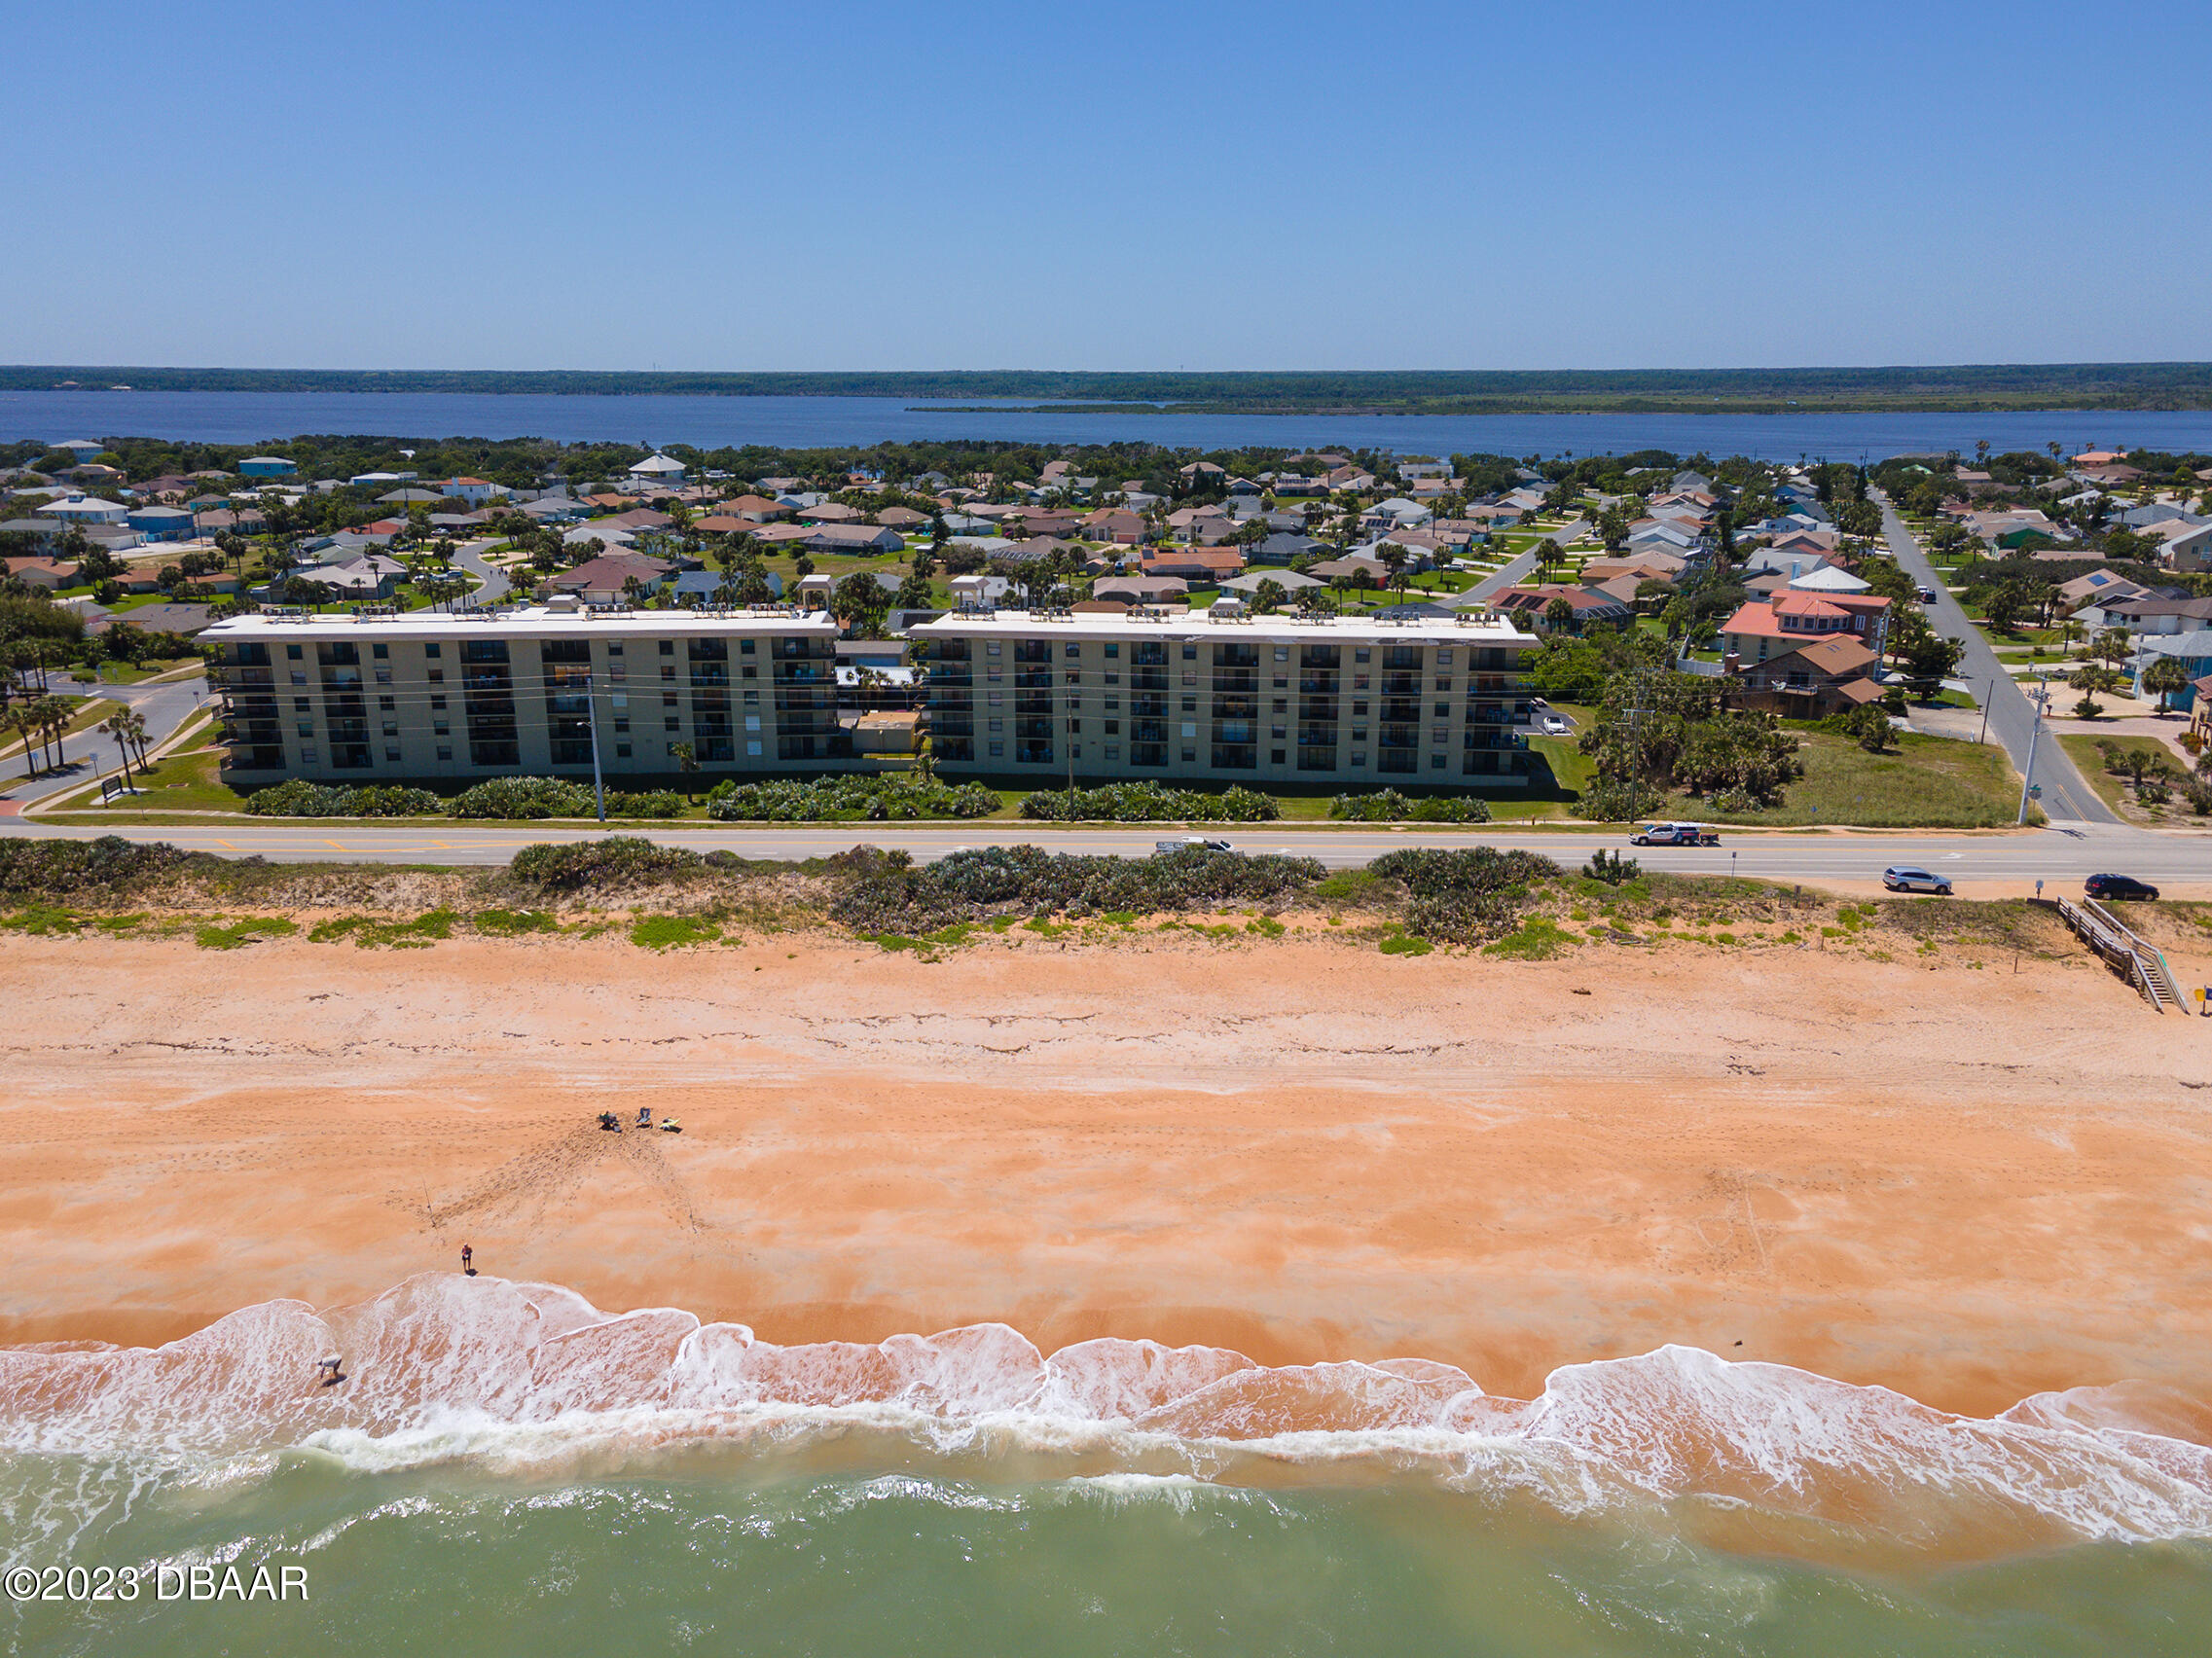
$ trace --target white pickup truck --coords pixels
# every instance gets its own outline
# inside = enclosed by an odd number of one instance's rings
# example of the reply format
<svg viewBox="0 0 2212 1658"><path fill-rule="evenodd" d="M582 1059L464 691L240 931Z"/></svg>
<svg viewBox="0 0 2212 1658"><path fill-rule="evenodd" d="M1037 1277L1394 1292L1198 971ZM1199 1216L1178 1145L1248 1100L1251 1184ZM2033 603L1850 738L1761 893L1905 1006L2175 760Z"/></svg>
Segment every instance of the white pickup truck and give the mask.
<svg viewBox="0 0 2212 1658"><path fill-rule="evenodd" d="M1225 852L1234 850L1232 844L1225 840L1189 837L1185 839L1157 841L1155 845L1156 853L1170 853L1192 849Z"/></svg>
<svg viewBox="0 0 2212 1658"><path fill-rule="evenodd" d="M1702 824L1686 822L1654 822L1639 826L1629 839L1632 846L1719 846L1720 837L1717 831Z"/></svg>

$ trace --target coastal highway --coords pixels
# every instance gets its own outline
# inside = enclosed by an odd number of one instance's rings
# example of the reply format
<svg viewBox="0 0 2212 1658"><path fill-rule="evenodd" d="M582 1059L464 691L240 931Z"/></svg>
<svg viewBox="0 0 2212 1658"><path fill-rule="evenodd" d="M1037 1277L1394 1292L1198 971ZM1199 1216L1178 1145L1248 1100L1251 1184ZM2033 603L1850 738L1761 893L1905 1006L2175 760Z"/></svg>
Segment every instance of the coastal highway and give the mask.
<svg viewBox="0 0 2212 1658"><path fill-rule="evenodd" d="M88 838L106 832L236 857L254 855L280 862L390 862L440 865L502 865L523 846L629 833L705 852L722 848L750 859L794 860L822 856L863 844L906 849L924 863L962 847L1032 843L1061 852L1142 856L1185 831L1154 826L1060 827L1033 823L651 826L630 823L587 827L529 824L369 827L291 823L94 827L50 824L33 819L0 819L0 835ZM1729 833L1719 847L1633 849L1648 869L1818 883L1871 883L1891 862L1923 865L1982 895L2030 891L2039 878L2070 891L2089 873L2121 872L2157 883L2170 896L2212 896L2212 836L2070 824L2026 832L1982 834L1808 832ZM1623 834L1516 830L1510 827L1393 829L1276 823L1215 825L1206 830L1248 852L1294 852L1335 867L1357 867L1398 847L1489 846L1530 849L1577 867L1600 846L1628 850Z"/></svg>

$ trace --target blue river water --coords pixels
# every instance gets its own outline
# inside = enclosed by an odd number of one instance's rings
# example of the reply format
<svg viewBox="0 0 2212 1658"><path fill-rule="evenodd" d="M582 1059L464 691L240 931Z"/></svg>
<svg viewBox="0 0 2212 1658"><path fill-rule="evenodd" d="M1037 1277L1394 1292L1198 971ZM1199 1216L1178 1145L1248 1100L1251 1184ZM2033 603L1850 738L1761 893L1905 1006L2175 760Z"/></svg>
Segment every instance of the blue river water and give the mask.
<svg viewBox="0 0 2212 1658"><path fill-rule="evenodd" d="M144 436L223 444L253 444L306 434L555 439L714 448L751 444L787 448L860 446L888 441L969 438L1073 444L1138 441L1204 450L1248 446L1377 448L1411 453L1584 454L1654 448L1685 455L1877 459L1897 453L1974 450L1984 439L1997 451L2097 447L2212 452L2212 412L2028 412L1998 414L1633 414L1376 416L1156 414L1118 408L1090 413L1029 414L1021 404L980 413L893 398L776 396L169 392L0 391L0 441Z"/></svg>

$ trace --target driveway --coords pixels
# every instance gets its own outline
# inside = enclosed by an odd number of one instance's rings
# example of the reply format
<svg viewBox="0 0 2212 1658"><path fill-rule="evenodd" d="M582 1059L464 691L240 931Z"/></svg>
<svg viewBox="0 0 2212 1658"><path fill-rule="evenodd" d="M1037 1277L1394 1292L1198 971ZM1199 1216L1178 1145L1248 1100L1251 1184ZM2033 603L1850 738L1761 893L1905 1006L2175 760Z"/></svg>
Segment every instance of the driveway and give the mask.
<svg viewBox="0 0 2212 1658"><path fill-rule="evenodd" d="M0 764L0 815L15 813L25 804L82 784L89 779L117 770L121 763L117 742L94 726L69 736L62 744L62 765L29 779L21 775L26 758L19 752ZM181 679L124 686L71 687L73 691L88 692L131 708L145 718L149 749L164 740L208 701L208 686L203 672Z"/></svg>
<svg viewBox="0 0 2212 1658"><path fill-rule="evenodd" d="M1901 567L1919 584L1937 592L1937 601L1925 609L1939 632L1964 641L1964 652L1956 676L1973 684L1987 707L1989 732L2005 746L2015 769L2025 774L2037 716L2034 705L2006 670L1985 637L1974 627L1897 512L1877 490L1868 495L1881 505L1887 541ZM2121 821L2086 783L2048 728L2035 747L2033 781L2042 784L2041 806L2049 819L2110 824Z"/></svg>

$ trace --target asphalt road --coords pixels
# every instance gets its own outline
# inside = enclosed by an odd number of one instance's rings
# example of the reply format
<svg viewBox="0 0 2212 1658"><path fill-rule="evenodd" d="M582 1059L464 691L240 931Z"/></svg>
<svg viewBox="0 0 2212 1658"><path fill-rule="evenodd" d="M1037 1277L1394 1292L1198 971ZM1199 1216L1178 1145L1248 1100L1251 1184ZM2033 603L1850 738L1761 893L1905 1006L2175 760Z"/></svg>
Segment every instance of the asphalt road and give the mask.
<svg viewBox="0 0 2212 1658"><path fill-rule="evenodd" d="M522 846L629 833L704 851L723 848L753 859L794 860L824 855L863 844L907 849L923 863L962 847L1029 843L1070 852L1142 856L1185 832L1138 826L1061 829L1041 824L1004 824L658 827L616 823L605 828L536 825L389 827L228 824L122 827L107 832L234 856L259 855L273 861L351 861L462 865L501 865ZM2068 826L2013 835L1795 833L1725 834L1718 848L1637 848L1634 855L1654 870L1813 882L1871 883L1888 863L1917 863L1964 883L1992 883L2025 892L2040 879L2072 889L2088 874L2115 870L2151 881L2174 896L2212 895L2212 842L2131 829ZM1390 850L1410 846L1490 846L1531 849L1578 867L1601 845L1626 848L1620 834L1424 829L1387 830L1265 824L1219 826L1210 831L1248 852L1291 851L1338 868L1360 866ZM0 834L90 838L103 829L47 824L34 819L0 819Z"/></svg>
<svg viewBox="0 0 2212 1658"><path fill-rule="evenodd" d="M477 579L480 585L470 596L470 602L479 605L489 605L504 599L511 590L511 584L503 571L488 563L482 556L484 551L499 544L496 538L481 538L464 543L454 550L453 564Z"/></svg>
<svg viewBox="0 0 2212 1658"><path fill-rule="evenodd" d="M1939 595L1927 613L1940 633L1963 640L1965 650L1956 677L1972 683L1978 699L1987 704L1990 732L2004 744L2016 771L2026 775L2031 735L2037 720L2036 708L2003 667L1984 635L1973 625L1895 509L1877 493L1890 549L1905 572ZM2085 782L2053 734L2047 729L2035 750L2033 781L2042 784L2041 806L2049 819L2116 825L2121 820Z"/></svg>
<svg viewBox="0 0 2212 1658"><path fill-rule="evenodd" d="M25 761L20 753L0 762L0 798L25 804L81 784L89 779L120 769L121 761L114 739L94 726L70 736L62 744L63 763L29 779L22 775ZM73 693L88 693L128 706L145 717L149 748L167 739L207 699L208 687L203 673L183 679L131 685L72 686Z"/></svg>

